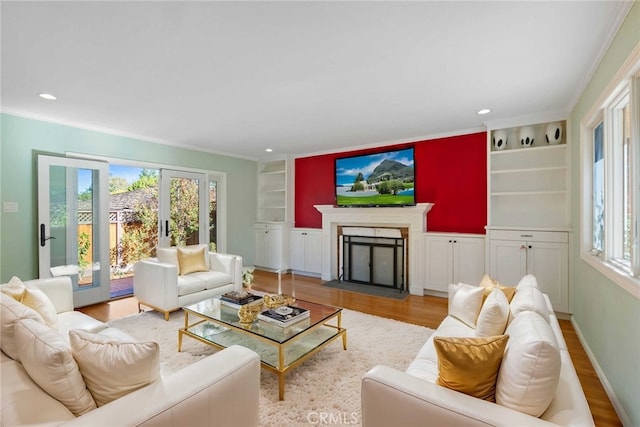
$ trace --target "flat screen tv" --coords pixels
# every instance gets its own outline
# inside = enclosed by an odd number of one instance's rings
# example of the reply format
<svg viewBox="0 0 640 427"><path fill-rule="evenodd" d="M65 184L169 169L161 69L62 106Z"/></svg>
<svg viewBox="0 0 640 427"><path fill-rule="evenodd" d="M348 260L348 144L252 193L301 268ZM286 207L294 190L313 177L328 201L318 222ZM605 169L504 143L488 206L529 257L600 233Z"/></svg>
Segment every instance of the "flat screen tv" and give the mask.
<svg viewBox="0 0 640 427"><path fill-rule="evenodd" d="M339 158L335 159L335 175L336 205L344 207L387 207L415 205L414 186L415 179L414 166L414 149L413 147Z"/></svg>

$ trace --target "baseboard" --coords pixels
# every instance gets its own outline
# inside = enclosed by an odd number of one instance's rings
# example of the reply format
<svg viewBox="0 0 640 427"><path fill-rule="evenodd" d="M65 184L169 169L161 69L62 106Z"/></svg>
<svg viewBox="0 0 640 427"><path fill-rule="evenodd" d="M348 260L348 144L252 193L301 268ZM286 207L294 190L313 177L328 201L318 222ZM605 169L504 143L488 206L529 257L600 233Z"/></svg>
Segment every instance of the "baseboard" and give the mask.
<svg viewBox="0 0 640 427"><path fill-rule="evenodd" d="M571 319L571 323L576 333L578 338L584 349L601 383L615 410L623 425L624 426L633 427L631 421L619 400L618 399L612 387L585 339L580 330L572 315Z"/></svg>

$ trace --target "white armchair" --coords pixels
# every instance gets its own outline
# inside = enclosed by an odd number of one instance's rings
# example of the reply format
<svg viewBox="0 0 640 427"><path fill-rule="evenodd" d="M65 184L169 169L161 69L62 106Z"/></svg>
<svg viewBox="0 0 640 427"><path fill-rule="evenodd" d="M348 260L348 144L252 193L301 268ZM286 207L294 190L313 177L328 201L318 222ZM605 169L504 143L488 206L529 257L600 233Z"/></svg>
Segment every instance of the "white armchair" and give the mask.
<svg viewBox="0 0 640 427"><path fill-rule="evenodd" d="M199 301L221 295L230 291L242 291L242 274L243 260L241 256L211 252L205 252L208 270L195 272L187 274L179 274L179 266L176 247L171 248L158 248L158 258L151 258L139 261L134 266L134 294L138 301L138 307L140 311L142 305L164 313L165 319L169 320L169 313Z"/></svg>

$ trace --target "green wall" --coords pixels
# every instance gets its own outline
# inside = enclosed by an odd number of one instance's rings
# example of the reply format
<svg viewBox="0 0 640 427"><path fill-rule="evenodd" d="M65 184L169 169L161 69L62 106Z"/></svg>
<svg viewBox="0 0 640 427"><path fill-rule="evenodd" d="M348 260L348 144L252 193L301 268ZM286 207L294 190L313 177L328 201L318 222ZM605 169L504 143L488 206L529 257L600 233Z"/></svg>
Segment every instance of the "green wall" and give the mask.
<svg viewBox="0 0 640 427"><path fill-rule="evenodd" d="M125 137L118 136L5 114L1 114L0 179L0 201L18 202L18 213L6 213L1 208L0 219L0 283L6 282L14 275L26 280L38 277L38 258L36 153L44 152L62 156L65 152L85 153L92 155L118 158L222 172L227 174L227 252L242 255L245 259L245 265L253 265L253 225L256 209L256 165L254 161L207 153Z"/></svg>
<svg viewBox="0 0 640 427"><path fill-rule="evenodd" d="M640 3L635 3L621 28L571 115L571 131L570 136L572 163L572 214L575 233L575 241L573 255L573 309L574 321L614 391L631 424L640 427L640 405L638 405L640 393L640 370L637 365L640 360L640 300L612 282L580 258L580 191L580 122L601 94L640 40Z"/></svg>

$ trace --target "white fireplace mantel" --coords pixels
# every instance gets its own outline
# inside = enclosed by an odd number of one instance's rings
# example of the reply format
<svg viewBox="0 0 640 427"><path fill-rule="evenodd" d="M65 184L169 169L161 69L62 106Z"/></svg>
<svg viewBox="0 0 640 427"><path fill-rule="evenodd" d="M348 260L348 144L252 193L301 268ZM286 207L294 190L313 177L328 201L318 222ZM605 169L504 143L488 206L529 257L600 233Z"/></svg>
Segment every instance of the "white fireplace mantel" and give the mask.
<svg viewBox="0 0 640 427"><path fill-rule="evenodd" d="M333 280L338 278L338 245L337 226L392 227L407 227L409 231L408 243L409 253L408 267L409 273L409 290L412 294L423 295L424 272L420 269L424 255L423 233L427 232L427 213L435 205L432 203L419 203L414 206L400 207L376 207L358 208L338 207L331 205L313 205L322 215L322 269L321 276L323 280Z"/></svg>

